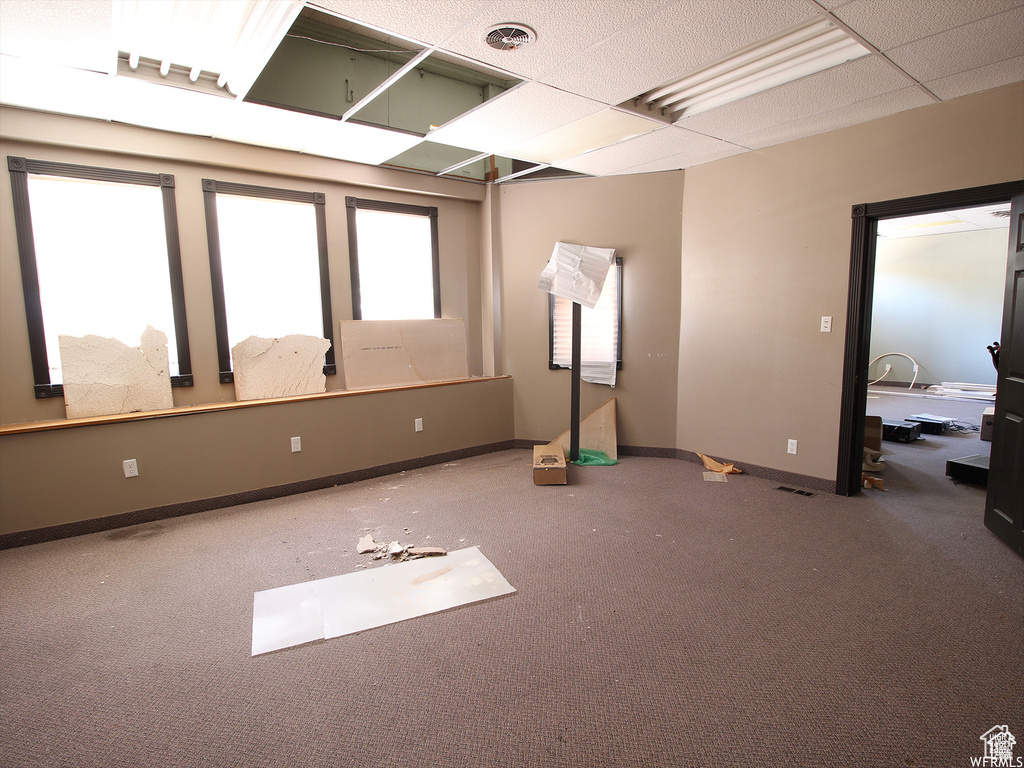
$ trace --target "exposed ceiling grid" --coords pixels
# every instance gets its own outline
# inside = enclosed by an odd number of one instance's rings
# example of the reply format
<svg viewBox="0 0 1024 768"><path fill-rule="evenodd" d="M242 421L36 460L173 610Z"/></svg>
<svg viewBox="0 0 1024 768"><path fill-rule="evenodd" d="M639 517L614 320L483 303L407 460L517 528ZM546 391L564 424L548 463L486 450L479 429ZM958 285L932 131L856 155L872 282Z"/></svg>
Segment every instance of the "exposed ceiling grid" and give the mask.
<svg viewBox="0 0 1024 768"><path fill-rule="evenodd" d="M679 169L835 129L1024 80L1024 0L481 0L306 0L335 26L401 47L437 49L429 61L461 62L522 84L450 120L425 138L371 125L342 130L333 119L300 114L298 104L278 110L188 90L188 82L153 79L144 87L123 71L114 76L122 11L138 0L0 0L0 86L0 103L278 147L382 165L415 144L438 144L498 156L520 145L554 142L566 126L600 124L584 120L815 18L828 17L879 52L781 85L630 139L618 140L604 129L608 144L560 164L565 170L594 176ZM488 27L501 23L521 23L536 31L536 41L515 51L495 51L480 39ZM346 75L325 69L296 74L343 86ZM180 31L191 39L217 39L199 27ZM165 0L211 7L237 0ZM179 8L176 18L215 19L215 13L190 14ZM287 134L297 129L306 135L302 140ZM158 33L171 36L176 30L159 28Z"/></svg>

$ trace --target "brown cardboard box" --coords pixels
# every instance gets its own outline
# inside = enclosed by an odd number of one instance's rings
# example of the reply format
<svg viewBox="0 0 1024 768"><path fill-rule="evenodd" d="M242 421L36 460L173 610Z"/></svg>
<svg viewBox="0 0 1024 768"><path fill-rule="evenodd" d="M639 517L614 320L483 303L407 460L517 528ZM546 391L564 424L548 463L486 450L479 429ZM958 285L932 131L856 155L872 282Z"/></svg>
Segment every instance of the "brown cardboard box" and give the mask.
<svg viewBox="0 0 1024 768"><path fill-rule="evenodd" d="M533 466L534 480L535 485L558 485L567 483L567 470L564 456L560 445L535 445Z"/></svg>
<svg viewBox="0 0 1024 768"><path fill-rule="evenodd" d="M995 411L994 407L988 407L983 411L980 435L980 439L984 441L992 441L992 434L995 417Z"/></svg>
<svg viewBox="0 0 1024 768"><path fill-rule="evenodd" d="M883 428L881 417L868 415L866 419L864 447L875 453L881 454L882 450Z"/></svg>

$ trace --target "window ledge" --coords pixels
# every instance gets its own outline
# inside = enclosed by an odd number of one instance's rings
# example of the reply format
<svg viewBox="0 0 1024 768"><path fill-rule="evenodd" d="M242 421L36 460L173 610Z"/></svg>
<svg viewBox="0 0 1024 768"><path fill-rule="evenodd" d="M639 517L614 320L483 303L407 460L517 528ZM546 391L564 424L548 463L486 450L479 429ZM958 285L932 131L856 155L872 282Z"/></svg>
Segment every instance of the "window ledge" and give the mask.
<svg viewBox="0 0 1024 768"><path fill-rule="evenodd" d="M390 392L508 379L513 378L507 375L488 377L483 376L442 382L436 382L357 390L344 390L269 399L206 404L178 407L170 409L69 419L29 422L0 425L0 435L20 434L74 428L88 426L172 417L200 413L224 411L245 408L355 396L359 396Z"/></svg>

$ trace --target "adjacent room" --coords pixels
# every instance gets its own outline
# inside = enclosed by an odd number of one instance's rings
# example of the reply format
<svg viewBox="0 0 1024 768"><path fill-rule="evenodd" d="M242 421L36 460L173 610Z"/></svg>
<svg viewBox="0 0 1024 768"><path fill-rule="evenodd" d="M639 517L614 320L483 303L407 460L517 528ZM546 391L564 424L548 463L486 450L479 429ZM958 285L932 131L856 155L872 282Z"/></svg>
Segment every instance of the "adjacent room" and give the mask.
<svg viewBox="0 0 1024 768"><path fill-rule="evenodd" d="M897 4L888 0L228 0L0 0L0 350L0 764L7 766L797 766L955 766L1024 753L1024 439L1024 308L1024 4L1018 0Z"/></svg>

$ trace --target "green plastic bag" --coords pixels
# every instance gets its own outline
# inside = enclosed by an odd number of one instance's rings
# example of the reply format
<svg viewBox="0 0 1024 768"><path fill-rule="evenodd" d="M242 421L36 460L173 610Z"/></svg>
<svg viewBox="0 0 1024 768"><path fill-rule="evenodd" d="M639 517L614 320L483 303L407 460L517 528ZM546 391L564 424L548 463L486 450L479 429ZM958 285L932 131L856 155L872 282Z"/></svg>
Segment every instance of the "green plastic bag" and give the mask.
<svg viewBox="0 0 1024 768"><path fill-rule="evenodd" d="M618 463L618 459L612 459L603 451L587 449L580 449L579 454L579 459L573 463L580 466L610 466Z"/></svg>

